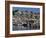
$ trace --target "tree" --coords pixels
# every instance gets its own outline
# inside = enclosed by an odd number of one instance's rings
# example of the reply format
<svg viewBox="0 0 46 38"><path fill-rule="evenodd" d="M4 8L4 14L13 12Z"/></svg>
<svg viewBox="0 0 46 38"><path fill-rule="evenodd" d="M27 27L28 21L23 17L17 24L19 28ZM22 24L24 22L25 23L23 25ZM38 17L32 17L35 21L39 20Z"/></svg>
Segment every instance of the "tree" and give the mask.
<svg viewBox="0 0 46 38"><path fill-rule="evenodd" d="M13 17L16 13L17 11L18 13L18 10L14 10L13 13Z"/></svg>

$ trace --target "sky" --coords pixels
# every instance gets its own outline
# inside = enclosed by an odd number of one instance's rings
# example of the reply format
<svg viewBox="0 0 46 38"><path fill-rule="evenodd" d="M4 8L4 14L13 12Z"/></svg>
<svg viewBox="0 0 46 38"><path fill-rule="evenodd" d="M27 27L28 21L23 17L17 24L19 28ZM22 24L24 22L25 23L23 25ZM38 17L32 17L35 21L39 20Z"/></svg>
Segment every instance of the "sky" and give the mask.
<svg viewBox="0 0 46 38"><path fill-rule="evenodd" d="M13 7L13 10L18 10L23 11L27 10L28 11L32 11L34 13L40 13L40 8L31 8L19 7Z"/></svg>

